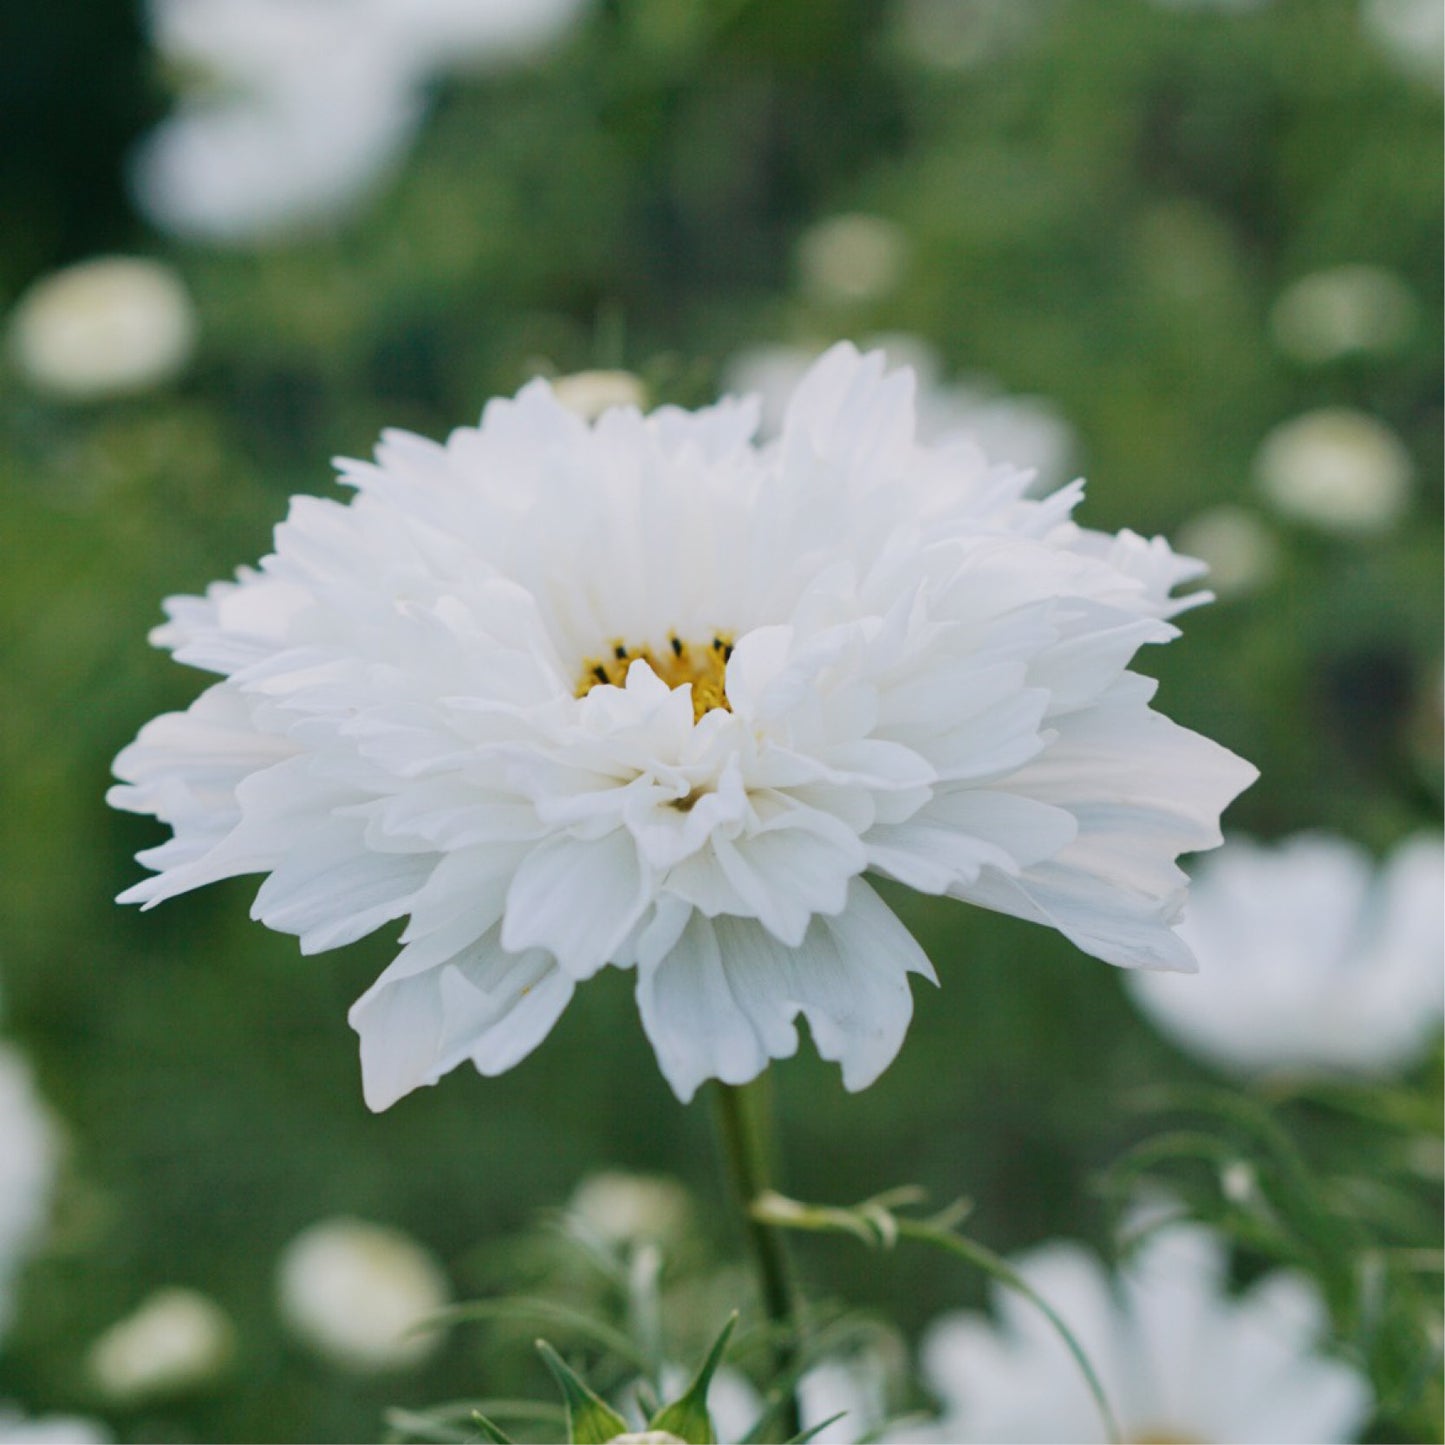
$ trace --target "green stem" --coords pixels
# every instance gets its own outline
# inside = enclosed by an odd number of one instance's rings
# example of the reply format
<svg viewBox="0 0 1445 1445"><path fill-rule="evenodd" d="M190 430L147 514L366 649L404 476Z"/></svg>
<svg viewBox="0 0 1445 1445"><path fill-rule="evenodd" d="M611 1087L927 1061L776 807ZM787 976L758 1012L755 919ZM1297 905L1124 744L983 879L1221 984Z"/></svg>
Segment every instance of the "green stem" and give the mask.
<svg viewBox="0 0 1445 1445"><path fill-rule="evenodd" d="M746 1086L715 1085L715 1113L726 1167L754 1258L765 1311L777 1337L774 1354L775 1374L790 1382L786 1397L780 1404L783 1438L789 1441L801 1433L801 1420L795 1385L799 1350L791 1274L783 1232L754 1217L752 1203L770 1188L765 1119L767 1075Z"/></svg>

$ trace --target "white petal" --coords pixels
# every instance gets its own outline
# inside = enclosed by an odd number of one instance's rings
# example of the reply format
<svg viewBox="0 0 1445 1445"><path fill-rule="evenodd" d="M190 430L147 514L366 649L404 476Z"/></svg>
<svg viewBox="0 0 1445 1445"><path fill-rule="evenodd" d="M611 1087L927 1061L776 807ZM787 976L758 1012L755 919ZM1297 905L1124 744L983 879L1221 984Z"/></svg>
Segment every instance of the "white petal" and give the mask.
<svg viewBox="0 0 1445 1445"><path fill-rule="evenodd" d="M735 993L749 1002L751 1014L759 1018L763 999L771 1012L790 1018L800 1010L806 1015L819 1056L842 1065L844 1087L856 1091L870 1085L897 1055L913 1011L907 974L913 971L936 983L933 968L917 943L866 882L855 878L849 886L846 908L835 917L816 917L799 947L788 950L746 920L720 918L716 927Z"/></svg>
<svg viewBox="0 0 1445 1445"><path fill-rule="evenodd" d="M634 841L626 831L618 831L591 842L560 836L538 846L520 865L509 888L502 931L502 945L513 953L536 947L548 949L572 979L585 979L611 960L650 902L650 884L642 869Z"/></svg>
<svg viewBox="0 0 1445 1445"><path fill-rule="evenodd" d="M976 879L985 864L1012 875L1057 853L1076 837L1079 824L1067 810L1017 795L983 789L957 788L941 792L904 823L875 827L864 837L871 866L920 891L938 894Z"/></svg>
<svg viewBox="0 0 1445 1445"><path fill-rule="evenodd" d="M370 852L361 841L362 827L343 818L297 839L296 845L275 866L258 891L250 916L279 931L298 935L302 953L316 953L354 941L409 910L413 897L437 864L436 854Z"/></svg>
<svg viewBox="0 0 1445 1445"><path fill-rule="evenodd" d="M513 1066L541 1043L570 999L575 984L540 949L517 954L502 950L495 930L442 965L414 974L404 951L353 1006L348 1019L360 1037L364 1092L368 1106L379 1112L419 1086L431 1084L469 1057L484 1074L497 1074Z"/></svg>
<svg viewBox="0 0 1445 1445"><path fill-rule="evenodd" d="M782 1057L796 1050L796 1033L789 1027L786 1040L780 1035L771 1036L772 1053L730 987L713 921L694 911L677 943L661 962L651 968L639 968L636 993L641 1019L662 1071L675 1093L685 1103L691 1100L700 1084L711 1077L733 1085L745 1083L762 1071L771 1056Z"/></svg>

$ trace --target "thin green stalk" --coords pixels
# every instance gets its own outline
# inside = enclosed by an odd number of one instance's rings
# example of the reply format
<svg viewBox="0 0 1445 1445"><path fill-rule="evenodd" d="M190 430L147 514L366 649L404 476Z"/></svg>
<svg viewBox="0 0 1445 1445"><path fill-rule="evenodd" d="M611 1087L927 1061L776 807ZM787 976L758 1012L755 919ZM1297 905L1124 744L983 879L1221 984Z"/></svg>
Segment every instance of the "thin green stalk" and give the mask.
<svg viewBox="0 0 1445 1445"><path fill-rule="evenodd" d="M714 1093L715 1113L726 1168L754 1258L764 1307L775 1333L774 1366L779 1377L796 1378L799 1343L790 1266L782 1232L754 1216L753 1203L770 1188L763 1091L766 1087L766 1074L749 1086L716 1085ZM788 1441L801 1434L801 1417L795 1389L791 1387L780 1405L783 1438Z"/></svg>

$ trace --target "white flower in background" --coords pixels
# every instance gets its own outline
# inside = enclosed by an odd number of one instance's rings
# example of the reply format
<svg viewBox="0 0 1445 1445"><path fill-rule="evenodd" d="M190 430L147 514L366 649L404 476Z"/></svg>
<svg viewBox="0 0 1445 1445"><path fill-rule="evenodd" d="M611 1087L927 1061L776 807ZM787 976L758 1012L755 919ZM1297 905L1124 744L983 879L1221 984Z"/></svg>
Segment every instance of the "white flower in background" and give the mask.
<svg viewBox="0 0 1445 1445"><path fill-rule="evenodd" d="M188 103L151 133L133 162L132 181L138 205L155 225L177 235L235 243L306 227L357 207L373 193L411 145L424 113L419 98L385 76L329 79L324 89L223 103Z"/></svg>
<svg viewBox="0 0 1445 1445"><path fill-rule="evenodd" d="M1275 535L1256 513L1238 506L1222 504L1190 517L1178 530L1177 541L1182 551L1206 564L1211 589L1221 598L1241 596L1258 590L1272 580L1279 566L1280 548Z"/></svg>
<svg viewBox="0 0 1445 1445"><path fill-rule="evenodd" d="M647 391L640 379L626 371L607 370L581 372L551 379L553 395L564 407L588 421L596 420L605 411L614 407L629 406L642 409L647 403Z"/></svg>
<svg viewBox="0 0 1445 1445"><path fill-rule="evenodd" d="M936 69L969 70L998 59L1021 46L1047 16L1053 0L976 0L966 5L954 0L901 0L894 13L896 43L914 63Z"/></svg>
<svg viewBox="0 0 1445 1445"><path fill-rule="evenodd" d="M59 1416L27 1417L5 1402L0 1402L0 1445L106 1445L114 1438L100 1422L79 1417Z"/></svg>
<svg viewBox="0 0 1445 1445"><path fill-rule="evenodd" d="M30 1070L18 1051L0 1044L0 1332L8 1326L13 1312L12 1287L26 1256L39 1241L55 1179L60 1150L56 1130L35 1089Z"/></svg>
<svg viewBox="0 0 1445 1445"><path fill-rule="evenodd" d="M1409 504L1413 471L1410 455L1394 431L1364 413L1342 408L1313 411L1276 426L1263 440L1254 462L1257 483L1264 497L1281 513L1327 531L1348 535L1378 534L1394 526Z"/></svg>
<svg viewBox="0 0 1445 1445"><path fill-rule="evenodd" d="M866 1438L873 1438L887 1418L889 1370L883 1358L875 1353L859 1352L846 1358L825 1359L804 1374L798 1384L798 1394L803 1430L813 1429L836 1416L842 1416L810 1438L820 1445L852 1445Z"/></svg>
<svg viewBox="0 0 1445 1445"><path fill-rule="evenodd" d="M315 952L352 941L408 913L402 952L354 1007L367 1102L380 1109L469 1059L487 1075L509 1069L542 1041L578 986L608 964L635 970L641 1020L670 1084L684 1101L709 1077L740 1084L798 1048L797 1014L850 1090L871 1084L898 1052L912 1011L908 974L934 975L926 956L862 876L867 872L1056 927L1085 951L1124 967L1194 968L1175 930L1188 885L1175 856L1219 843L1218 813L1255 775L1247 763L1149 709L1156 684L1125 669L1139 646L1175 637L1173 586L1200 571L1161 540L1084 531L1070 520L1080 483L1038 503L1022 498L1026 475L988 462L967 439L933 449L914 442L913 377L842 345L824 356L799 387L776 445L754 446L755 405L734 400L701 412L613 410L589 427L536 381L442 444L388 432L373 463L343 462L352 504L298 497L260 569L168 605L170 620L153 638L183 661L224 675L185 712L157 718L119 758L112 803L168 822L175 838L140 857L158 872L121 896L147 906L228 875L267 872L252 914Z"/></svg>
<svg viewBox="0 0 1445 1445"><path fill-rule="evenodd" d="M68 400L88 400L146 390L174 376L189 359L195 343L196 320L189 296L176 271L160 262L136 257L102 257L79 263L40 278L23 294L10 315L7 338L11 357L26 379L38 389Z"/></svg>
<svg viewBox="0 0 1445 1445"><path fill-rule="evenodd" d="M440 1332L419 1327L451 1302L448 1280L433 1255L401 1230L346 1218L334 1218L308 1227L287 1246L278 1265L277 1288L280 1313L296 1336L334 1365L360 1372L401 1369L418 1364L434 1353L442 1338Z"/></svg>
<svg viewBox="0 0 1445 1445"><path fill-rule="evenodd" d="M882 217L860 213L845 213L819 221L802 234L797 244L797 263L803 292L824 303L853 303L874 300L895 290L904 273L908 255L908 237L897 224Z"/></svg>
<svg viewBox="0 0 1445 1445"><path fill-rule="evenodd" d="M1282 1271L1267 1276L1237 1297L1227 1292L1227 1257L1222 1239L1195 1225L1153 1234L1118 1278L1112 1280L1093 1253L1071 1242L1045 1245L1011 1262L1069 1326L1093 1366L1128 1442L1204 1442L1214 1445L1329 1445L1354 1439L1372 1409L1368 1384L1352 1367L1317 1352L1328 1318L1313 1284ZM995 1320L964 1313L943 1317L928 1330L922 1348L924 1374L945 1408L937 1427L901 1433L897 1438L924 1441L1094 1445L1109 1438L1082 1375L1060 1338L1036 1307L1011 1291L994 1287Z"/></svg>
<svg viewBox="0 0 1445 1445"><path fill-rule="evenodd" d="M86 1357L90 1376L103 1396L121 1405L185 1394L209 1385L228 1370L234 1354L234 1329L228 1316L211 1298L191 1289L169 1287L152 1294L135 1312L112 1325L92 1345Z"/></svg>
<svg viewBox="0 0 1445 1445"><path fill-rule="evenodd" d="M1199 959L1201 972L1187 980L1130 978L1132 997L1165 1034L1191 1052L1233 1071L1390 1071L1413 1061L1439 1037L1445 970L1445 853L1438 838L1420 836L1401 844L1379 868L1361 847L1342 838L1306 833L1271 848L1238 838L1197 869L1186 919L1180 930Z"/></svg>
<svg viewBox="0 0 1445 1445"><path fill-rule="evenodd" d="M590 1234L613 1246L675 1241L684 1236L691 1220L692 1208L688 1192L679 1181L663 1176L632 1174L619 1171L605 1171L586 1178L575 1190L567 1209Z"/></svg>
<svg viewBox="0 0 1445 1445"><path fill-rule="evenodd" d="M1394 273L1371 265L1346 265L1311 273L1286 288L1271 309L1269 321L1272 338L1281 353L1302 364L1323 364L1352 354L1385 355L1401 347L1416 326L1418 305L1408 285Z"/></svg>
<svg viewBox="0 0 1445 1445"><path fill-rule="evenodd" d="M153 222L178 234L236 243L301 229L352 209L368 198L412 143L425 112L427 83L438 73L489 60L512 60L547 46L575 18L585 0L153 0L150 11L153 40L161 54L184 72L199 72L208 82L183 95L177 112L145 139L135 157L133 180L138 202Z"/></svg>
<svg viewBox="0 0 1445 1445"><path fill-rule="evenodd" d="M915 401L918 438L930 445L969 435L988 458L1037 474L1031 493L1050 491L1074 477L1073 462L1078 445L1072 428L1053 403L1042 397L1008 395L987 377L972 377L963 383L944 382L938 355L927 343L906 334L874 338L870 344L882 350L892 365L912 368L917 382ZM766 438L779 434L790 398L823 349L770 344L741 352L726 367L725 380L728 391L758 396L761 406L761 432Z"/></svg>
<svg viewBox="0 0 1445 1445"><path fill-rule="evenodd" d="M1402 73L1440 87L1445 76L1445 11L1437 0L1361 0L1360 21L1365 34Z"/></svg>

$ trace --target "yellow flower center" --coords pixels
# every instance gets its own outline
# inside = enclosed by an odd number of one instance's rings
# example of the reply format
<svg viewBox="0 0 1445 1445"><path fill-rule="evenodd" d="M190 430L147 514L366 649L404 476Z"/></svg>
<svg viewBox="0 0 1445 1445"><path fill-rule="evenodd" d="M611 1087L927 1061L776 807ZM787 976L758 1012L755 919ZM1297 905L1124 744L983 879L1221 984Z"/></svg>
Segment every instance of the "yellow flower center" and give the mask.
<svg viewBox="0 0 1445 1445"><path fill-rule="evenodd" d="M636 661L643 660L670 689L690 686L695 722L712 709L731 710L725 691L725 669L733 650L731 636L719 632L706 643L687 642L673 634L669 635L667 647L656 651L649 645L632 646L620 640L613 642L607 655L585 659L575 696L581 698L598 685L624 686L629 668Z"/></svg>

